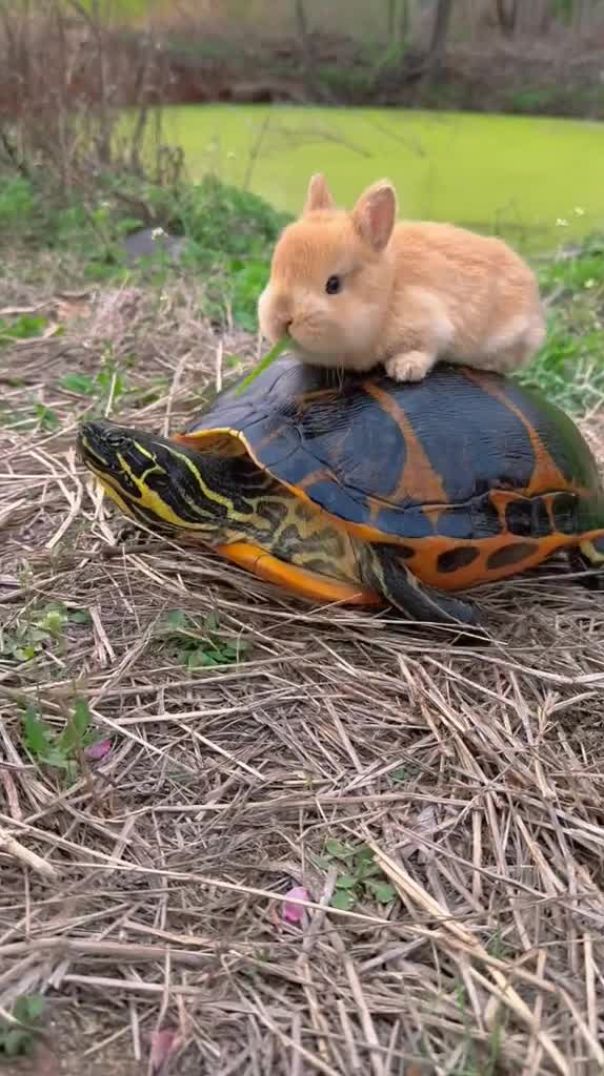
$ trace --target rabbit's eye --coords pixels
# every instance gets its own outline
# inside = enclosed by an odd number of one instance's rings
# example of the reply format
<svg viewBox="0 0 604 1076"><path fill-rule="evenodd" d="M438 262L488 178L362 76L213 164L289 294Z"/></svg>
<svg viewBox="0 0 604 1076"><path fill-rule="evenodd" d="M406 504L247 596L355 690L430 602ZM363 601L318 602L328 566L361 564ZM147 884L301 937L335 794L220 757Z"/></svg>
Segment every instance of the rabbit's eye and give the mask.
<svg viewBox="0 0 604 1076"><path fill-rule="evenodd" d="M325 287L327 294L331 295L336 294L340 292L342 287L342 281L340 276L333 275L328 278Z"/></svg>

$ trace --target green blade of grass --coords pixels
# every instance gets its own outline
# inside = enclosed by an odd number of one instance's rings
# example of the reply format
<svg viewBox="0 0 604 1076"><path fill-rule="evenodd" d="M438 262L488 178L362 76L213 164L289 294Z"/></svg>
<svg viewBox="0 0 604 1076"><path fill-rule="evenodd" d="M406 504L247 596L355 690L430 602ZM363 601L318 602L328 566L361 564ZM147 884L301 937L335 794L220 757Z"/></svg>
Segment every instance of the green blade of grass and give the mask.
<svg viewBox="0 0 604 1076"><path fill-rule="evenodd" d="M265 356L264 355L250 373L243 380L236 389L236 394L240 394L266 369L291 345L290 337L286 335L277 342Z"/></svg>

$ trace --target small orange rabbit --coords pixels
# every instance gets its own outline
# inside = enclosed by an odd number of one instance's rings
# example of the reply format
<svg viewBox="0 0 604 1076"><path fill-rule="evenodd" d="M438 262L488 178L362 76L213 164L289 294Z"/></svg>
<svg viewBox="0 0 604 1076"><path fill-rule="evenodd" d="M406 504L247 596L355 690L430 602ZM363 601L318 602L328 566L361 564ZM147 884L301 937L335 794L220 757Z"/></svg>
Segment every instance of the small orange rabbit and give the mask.
<svg viewBox="0 0 604 1076"><path fill-rule="evenodd" d="M482 236L445 223L396 222L397 206L394 188L387 180L374 184L362 194L351 213L336 208L323 175L312 176L302 218L285 228L274 250L270 280L257 303L261 331L273 344L287 332L304 362L365 372L380 362L396 381L421 381L439 358L506 373L525 364L545 339L545 325L536 278L525 262L501 239Z"/></svg>

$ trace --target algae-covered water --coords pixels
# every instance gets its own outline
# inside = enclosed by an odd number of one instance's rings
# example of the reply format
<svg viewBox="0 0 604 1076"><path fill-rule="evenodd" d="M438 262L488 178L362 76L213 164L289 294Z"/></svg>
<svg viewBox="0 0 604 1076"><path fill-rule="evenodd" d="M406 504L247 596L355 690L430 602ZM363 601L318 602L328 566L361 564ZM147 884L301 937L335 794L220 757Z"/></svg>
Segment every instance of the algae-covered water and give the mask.
<svg viewBox="0 0 604 1076"><path fill-rule="evenodd" d="M577 120L461 113L441 113L395 109L329 109L320 107L195 105L165 109L167 139L183 146L190 176L198 179L210 169L226 181L250 188L280 208L296 213L302 204L309 174L324 170L341 205L351 205L363 186L385 175L392 179L398 190L401 216L453 221L479 230L504 234L522 248L537 251L584 235L604 224L604 124Z"/></svg>

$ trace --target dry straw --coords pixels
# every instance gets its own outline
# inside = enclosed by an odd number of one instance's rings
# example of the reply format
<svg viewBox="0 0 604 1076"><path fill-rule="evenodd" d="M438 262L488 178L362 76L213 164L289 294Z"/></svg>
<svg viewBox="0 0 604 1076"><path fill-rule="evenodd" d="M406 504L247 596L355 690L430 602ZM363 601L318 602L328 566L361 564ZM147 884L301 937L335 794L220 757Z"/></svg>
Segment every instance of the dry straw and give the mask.
<svg viewBox="0 0 604 1076"><path fill-rule="evenodd" d="M220 341L197 319L198 300L190 286L147 297L133 290L62 299L63 334L3 350L0 610L5 640L51 602L91 613L87 625L69 620L60 645L46 645L19 667L7 658L0 667L1 828L0 1007L8 1011L17 995L42 992L49 998L49 1044L69 1073L146 1073L150 1036L159 1025L177 1028L183 1047L172 1071L218 1076L463 1074L589 1074L603 1072L604 610L602 599L572 584L561 565L480 595L494 642L476 651L338 608L312 610L203 552L138 533L121 535L123 523L91 487L73 452L75 425L90 401L61 387L65 373L95 373L106 356L123 369L128 391L103 400L104 410L153 429L178 428L231 371L222 356L253 349L245 338ZM113 744L105 759L85 765L71 786L27 756L21 738L21 707L31 702L59 729L77 691L86 697L96 726ZM176 608L198 617L216 612L221 637L249 644L241 664L190 670L162 647L156 627L167 610ZM397 895L388 906L363 898L347 913L329 908L338 870L315 864L327 838L367 843ZM302 883L313 897L300 928L282 923L281 902L290 887ZM35 401L61 418L58 430L28 430ZM4 306L33 306L34 299L17 288L4 295ZM595 416L588 432L602 450L602 425Z"/></svg>

